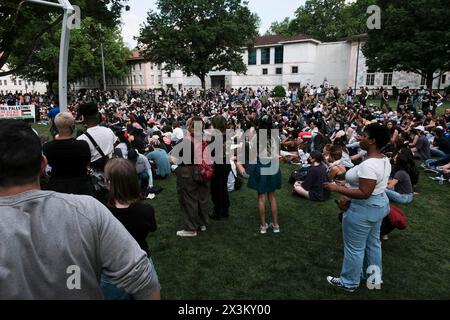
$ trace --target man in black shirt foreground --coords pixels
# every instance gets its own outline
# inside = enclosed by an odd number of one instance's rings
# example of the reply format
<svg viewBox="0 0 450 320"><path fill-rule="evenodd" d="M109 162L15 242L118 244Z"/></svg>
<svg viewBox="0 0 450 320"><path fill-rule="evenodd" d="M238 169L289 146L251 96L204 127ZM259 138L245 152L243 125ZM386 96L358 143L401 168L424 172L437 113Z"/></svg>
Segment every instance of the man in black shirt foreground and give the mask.
<svg viewBox="0 0 450 320"><path fill-rule="evenodd" d="M78 141L72 138L75 127L75 121L71 113L59 113L54 120L59 133L55 138L55 140L47 143L43 146L43 152L46 157L51 168L51 175L47 189L57 192L84 195L93 195L92 185L89 178L87 169L91 159L91 154L89 146L86 141Z"/></svg>

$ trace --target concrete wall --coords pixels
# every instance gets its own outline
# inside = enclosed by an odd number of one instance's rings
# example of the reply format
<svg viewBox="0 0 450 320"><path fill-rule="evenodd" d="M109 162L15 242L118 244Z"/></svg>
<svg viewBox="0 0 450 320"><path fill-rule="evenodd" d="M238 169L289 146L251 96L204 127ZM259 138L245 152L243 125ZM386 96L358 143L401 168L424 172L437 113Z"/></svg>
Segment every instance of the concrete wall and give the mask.
<svg viewBox="0 0 450 320"><path fill-rule="evenodd" d="M315 62L316 69L315 67L314 83L318 85L322 84L326 78L330 86L336 86L341 89L345 89L348 82L348 72L350 65L350 51L351 45L347 42L335 42L333 43L323 43L317 46L317 58Z"/></svg>

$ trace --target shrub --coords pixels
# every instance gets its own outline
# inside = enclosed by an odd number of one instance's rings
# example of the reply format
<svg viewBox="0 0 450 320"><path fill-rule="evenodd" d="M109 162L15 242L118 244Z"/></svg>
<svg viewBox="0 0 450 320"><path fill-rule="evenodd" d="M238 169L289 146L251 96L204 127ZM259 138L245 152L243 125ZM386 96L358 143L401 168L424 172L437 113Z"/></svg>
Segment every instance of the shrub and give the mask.
<svg viewBox="0 0 450 320"><path fill-rule="evenodd" d="M273 93L272 91L274 97L282 97L282 98L286 97L286 91L284 87L282 86L277 86L273 89Z"/></svg>

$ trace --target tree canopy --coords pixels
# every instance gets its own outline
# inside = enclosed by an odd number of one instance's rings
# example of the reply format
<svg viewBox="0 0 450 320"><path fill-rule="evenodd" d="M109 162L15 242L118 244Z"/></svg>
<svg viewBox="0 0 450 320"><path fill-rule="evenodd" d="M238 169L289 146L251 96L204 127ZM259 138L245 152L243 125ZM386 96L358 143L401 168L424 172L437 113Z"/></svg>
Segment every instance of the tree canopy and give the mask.
<svg viewBox="0 0 450 320"><path fill-rule="evenodd" d="M127 66L125 62L130 55L130 51L124 44L120 34L120 30L116 27L101 27L97 21L92 18L84 18L81 23L81 28L72 31L69 54L68 77L68 82L72 83L80 79L87 77L91 77L98 81L100 88L103 81L102 76L102 70L100 44L103 44L105 61L106 76L121 78L127 74ZM58 79L59 44L61 31L58 29L51 33L46 33L40 38L41 45L41 49L35 53L29 63L25 63L24 67L19 68L15 74L26 80L48 82L50 92ZM28 59L26 55L13 55L10 59L10 67L15 68L24 64L24 59Z"/></svg>
<svg viewBox="0 0 450 320"><path fill-rule="evenodd" d="M27 64L33 63L32 59L39 52L46 49L43 46L46 41L42 41L42 37L58 31L61 27L61 18L62 12L60 9L16 0L1 0L0 5L0 54L0 71L7 62L10 62L12 55L17 57L25 63L17 67L21 68ZM71 4L80 6L82 18L91 17L106 27L113 27L119 24L122 9L129 0L71 0ZM17 70L11 70L7 72L0 72L0 76L15 73Z"/></svg>
<svg viewBox="0 0 450 320"><path fill-rule="evenodd" d="M450 10L448 0L399 0L395 1L379 0L377 2L381 9L381 30L369 30L367 43L363 47L363 52L367 59L367 66L374 70L394 70L412 72L419 74L426 78L428 88L432 88L433 77L435 72L445 72L450 70L450 26L449 22Z"/></svg>
<svg viewBox="0 0 450 320"><path fill-rule="evenodd" d="M352 3L348 3L344 0L307 0L305 4L299 7L296 11L293 19L286 18L281 22L273 22L267 34L277 34L289 36L300 34L308 35L320 41L338 41L357 34L365 33L367 30L366 23L368 16L366 12L368 7L376 1L374 0L359 0Z"/></svg>
<svg viewBox="0 0 450 320"><path fill-rule="evenodd" d="M157 0L158 11L150 11L145 25L141 30L139 38L139 46L145 57L156 63L162 63L166 71L181 70L188 75L194 75L200 78L203 88L205 88L205 77L210 71L219 70L227 70L239 73L245 73L247 69L242 57L242 48L247 46L258 34L257 28L259 19L256 15L250 12L247 2L239 0Z"/></svg>

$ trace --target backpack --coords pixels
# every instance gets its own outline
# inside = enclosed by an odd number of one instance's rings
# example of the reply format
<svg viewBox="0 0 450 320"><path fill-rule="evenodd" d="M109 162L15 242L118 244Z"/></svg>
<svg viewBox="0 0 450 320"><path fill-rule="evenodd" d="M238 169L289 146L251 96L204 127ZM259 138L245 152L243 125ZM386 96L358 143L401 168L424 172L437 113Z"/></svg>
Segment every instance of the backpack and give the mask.
<svg viewBox="0 0 450 320"><path fill-rule="evenodd" d="M390 223L396 228L400 230L403 230L407 228L407 220L405 215L401 208L395 205L391 204L390 205L390 212L388 216Z"/></svg>
<svg viewBox="0 0 450 320"><path fill-rule="evenodd" d="M201 151L201 164L195 164L193 170L193 180L198 183L205 184L211 181L213 177L213 167L212 162L209 156L208 151L206 153L205 151L207 148L207 143L202 140ZM194 150L195 154L200 153L198 143L194 142L193 138L191 138L192 143L194 143Z"/></svg>
<svg viewBox="0 0 450 320"><path fill-rule="evenodd" d="M308 167L299 167L299 168L292 172L288 182L291 184L295 184L295 182L299 181L303 181L305 180L308 173Z"/></svg>

